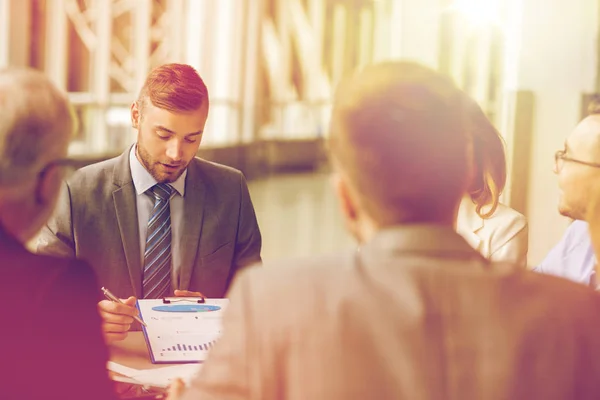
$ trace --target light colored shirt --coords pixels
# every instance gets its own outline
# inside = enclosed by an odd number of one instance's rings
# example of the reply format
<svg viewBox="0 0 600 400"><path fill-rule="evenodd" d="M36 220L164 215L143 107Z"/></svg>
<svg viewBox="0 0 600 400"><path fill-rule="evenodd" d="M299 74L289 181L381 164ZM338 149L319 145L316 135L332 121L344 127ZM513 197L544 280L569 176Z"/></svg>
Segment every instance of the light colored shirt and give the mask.
<svg viewBox="0 0 600 400"><path fill-rule="evenodd" d="M296 261L287 260L261 268L246 268L238 274L228 295L230 302L223 319L221 336L199 374L192 378L181 400L343 400L387 399L434 400L439 399L484 400L597 400L600 389L600 336L600 319L595 318L600 307L600 297L586 287L507 264L491 266L448 227L415 224L389 228L376 234L361 246L360 256L351 252Z"/></svg>
<svg viewBox="0 0 600 400"><path fill-rule="evenodd" d="M499 203L493 215L485 219L481 218L477 213L476 206L470 198L466 197L461 202L458 215L456 228L458 233L475 249L486 258L492 261L517 263L525 268L527 262L528 240L528 226L526 218L515 210L503 204Z"/></svg>
<svg viewBox="0 0 600 400"><path fill-rule="evenodd" d="M144 259L144 254L146 243L148 221L154 205L154 198L145 193L154 186L157 182L135 156L137 144L132 147L129 155L131 174L136 193L136 203L139 231L141 264L143 267ZM187 173L187 168L182 174L171 186L175 189L176 193L170 200L171 230L172 230L171 245L172 259L171 280L173 289L179 289L179 283L181 256L180 245L183 232L183 204L185 193L185 180Z"/></svg>
<svg viewBox="0 0 600 400"><path fill-rule="evenodd" d="M587 222L576 220L567 229L560 242L555 246L552 249L545 258L533 271L554 275L587 285L594 285L594 267L596 263L596 259L594 254L588 229Z"/></svg>

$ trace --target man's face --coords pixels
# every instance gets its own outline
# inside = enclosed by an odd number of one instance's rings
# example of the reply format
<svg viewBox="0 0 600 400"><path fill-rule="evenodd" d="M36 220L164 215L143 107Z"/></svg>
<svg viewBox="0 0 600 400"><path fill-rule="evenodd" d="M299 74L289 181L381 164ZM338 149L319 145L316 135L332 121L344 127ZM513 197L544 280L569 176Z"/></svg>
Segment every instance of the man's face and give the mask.
<svg viewBox="0 0 600 400"><path fill-rule="evenodd" d="M134 103L131 110L134 127L138 128L137 147L137 158L158 183L168 183L173 182L179 178L198 151L208 114L208 106L205 102L198 110L187 112L173 112L156 107L147 99L142 111L138 109L138 104Z"/></svg>
<svg viewBox="0 0 600 400"><path fill-rule="evenodd" d="M593 182L600 179L600 169L569 160L562 160L558 158L554 171L558 177L558 183L560 194L558 210L562 215L579 220L584 219L587 211L587 205L589 201L589 190ZM600 163L600 115L591 115L582 120L568 137L565 143L564 156L570 159L591 163Z"/></svg>

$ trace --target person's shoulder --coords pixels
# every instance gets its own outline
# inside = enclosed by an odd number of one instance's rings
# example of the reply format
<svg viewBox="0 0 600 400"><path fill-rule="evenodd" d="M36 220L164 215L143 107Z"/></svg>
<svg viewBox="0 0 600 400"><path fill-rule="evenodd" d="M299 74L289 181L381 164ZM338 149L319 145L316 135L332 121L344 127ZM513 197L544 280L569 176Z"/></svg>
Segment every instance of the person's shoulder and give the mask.
<svg viewBox="0 0 600 400"><path fill-rule="evenodd" d="M119 159L124 156L122 155L87 165L75 171L67 180L68 185L71 187L75 187L79 189L83 187L91 187L98 188L101 182L112 178L113 172L119 161Z"/></svg>
<svg viewBox="0 0 600 400"><path fill-rule="evenodd" d="M283 296L302 294L317 291L332 292L334 287L343 286L345 281L355 273L355 252L349 251L341 253L265 262L259 267L245 269L239 273L240 277L246 284L262 292L274 294L278 292Z"/></svg>
<svg viewBox="0 0 600 400"><path fill-rule="evenodd" d="M547 304L548 308L560 308L567 309L571 308L580 309L586 304L594 306L594 312L600 311L600 293L593 290L588 286L559 277L547 274L541 274L528 270L520 270L517 272L521 275L520 285L527 288L528 297L534 298Z"/></svg>
<svg viewBox="0 0 600 400"><path fill-rule="evenodd" d="M565 237L573 240L578 242L582 239L589 240L589 227L587 222L580 220L575 220L565 229Z"/></svg>
<svg viewBox="0 0 600 400"><path fill-rule="evenodd" d="M50 288L58 286L69 292L75 291L88 291L95 281L95 276L93 271L89 265L84 261L31 253L27 251L23 251L11 256L11 264L3 272L7 275L5 282L16 287L27 287L27 293L34 293L41 295Z"/></svg>
<svg viewBox="0 0 600 400"><path fill-rule="evenodd" d="M575 220L567 227L561 239L552 249L550 253L559 252L564 255L577 251L580 249L584 249L584 251L591 250L591 240L589 233L588 225L585 221Z"/></svg>
<svg viewBox="0 0 600 400"><path fill-rule="evenodd" d="M235 168L214 162L210 161L197 157L192 160L196 168L200 169L204 174L206 174L217 177L234 178L239 180L241 175L242 175L241 171Z"/></svg>
<svg viewBox="0 0 600 400"><path fill-rule="evenodd" d="M97 283L97 279L93 270L88 263L82 260L74 259L67 259L49 256L38 256L42 258L38 261L41 263L36 272L39 273L40 281L39 285L41 289L39 293L45 304L53 304L62 305L67 304L73 299L77 299L78 305L71 310L86 320L89 309L94 309L94 305L100 297L100 288ZM47 271L44 276L41 272L44 269Z"/></svg>
<svg viewBox="0 0 600 400"><path fill-rule="evenodd" d="M195 157L188 167L188 171L192 168L192 176L197 180L202 181L204 185L207 185L212 193L216 194L220 193L228 197L233 193L239 193L241 187L245 179L241 171L232 167Z"/></svg>
<svg viewBox="0 0 600 400"><path fill-rule="evenodd" d="M496 243L500 244L510 240L521 232L527 232L528 226L527 218L522 214L515 210L503 204L499 203L497 208L491 216L485 219L482 219L484 230L492 234Z"/></svg>
<svg viewBox="0 0 600 400"><path fill-rule="evenodd" d="M54 275L69 274L86 275L93 274L92 270L86 262L82 260L51 256L52 255L43 255L32 253L28 253L23 256L23 264L31 268L39 269L41 275L45 273Z"/></svg>
<svg viewBox="0 0 600 400"><path fill-rule="evenodd" d="M490 218L490 221L502 221L512 226L516 229L521 229L527 226L527 219L524 215L512 208L502 203L499 203L494 213Z"/></svg>
<svg viewBox="0 0 600 400"><path fill-rule="evenodd" d="M486 230L493 231L499 231L518 232L524 229L528 226L527 219L524 215L504 204L498 203L497 207L492 215L486 218L482 218L476 211L476 205L468 199L461 201L461 206L457 223L459 232L464 231L471 231L482 227ZM483 206L482 212L489 212L490 206Z"/></svg>
<svg viewBox="0 0 600 400"><path fill-rule="evenodd" d="M314 325L315 318L322 315L333 319L338 313L341 304L346 304L361 294L357 287L356 268L353 268L352 255L323 256L300 259L269 262L259 267L246 268L238 273L228 296L239 307L243 309L243 313L260 325L264 336L278 339L286 335L289 331Z"/></svg>

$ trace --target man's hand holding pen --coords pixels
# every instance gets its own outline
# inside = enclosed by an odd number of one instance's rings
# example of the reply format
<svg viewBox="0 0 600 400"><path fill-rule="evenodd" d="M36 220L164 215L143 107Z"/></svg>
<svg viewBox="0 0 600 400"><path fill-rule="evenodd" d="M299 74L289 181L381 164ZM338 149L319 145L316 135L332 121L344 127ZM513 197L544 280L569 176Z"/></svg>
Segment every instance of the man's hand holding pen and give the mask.
<svg viewBox="0 0 600 400"><path fill-rule="evenodd" d="M127 336L132 323L136 320L145 326L145 323L139 318L139 312L136 307L137 299L132 296L125 300L119 299L112 294L109 290L103 287L102 290L107 300L103 300L98 303L98 307L99 313L102 319L102 329L105 342L108 344L118 341L124 340ZM174 290L175 297L205 297L199 292L184 290Z"/></svg>
<svg viewBox="0 0 600 400"><path fill-rule="evenodd" d="M98 303L98 308L102 321L102 329L105 340L108 344L117 341L124 340L127 336L132 323L134 322L134 316L138 316L138 311L135 306L137 299L132 296L120 303L109 300L103 300Z"/></svg>

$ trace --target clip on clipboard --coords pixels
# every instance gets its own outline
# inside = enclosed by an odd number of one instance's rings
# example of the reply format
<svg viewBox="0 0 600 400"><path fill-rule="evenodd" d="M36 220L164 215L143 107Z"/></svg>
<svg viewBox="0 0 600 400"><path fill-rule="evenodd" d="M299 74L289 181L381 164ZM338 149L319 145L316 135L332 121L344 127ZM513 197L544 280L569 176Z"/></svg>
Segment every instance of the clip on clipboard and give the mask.
<svg viewBox="0 0 600 400"><path fill-rule="evenodd" d="M197 298L199 297L166 297L162 299L163 304L169 304L179 302L191 302L200 304L205 303L205 298L203 297Z"/></svg>

